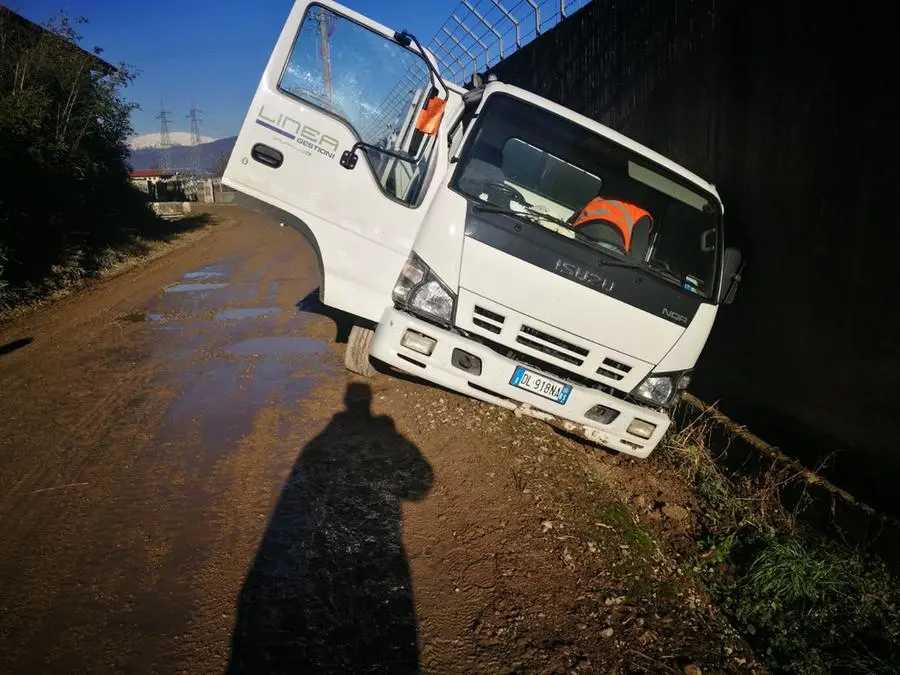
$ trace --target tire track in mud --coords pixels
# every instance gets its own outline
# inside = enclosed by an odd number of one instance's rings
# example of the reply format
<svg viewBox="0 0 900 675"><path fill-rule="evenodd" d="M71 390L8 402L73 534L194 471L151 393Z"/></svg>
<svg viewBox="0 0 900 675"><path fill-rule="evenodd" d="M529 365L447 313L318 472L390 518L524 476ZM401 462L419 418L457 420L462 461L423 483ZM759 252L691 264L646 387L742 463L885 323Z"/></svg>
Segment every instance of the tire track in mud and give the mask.
<svg viewBox="0 0 900 675"><path fill-rule="evenodd" d="M0 499L0 533L9 548L1 560L0 635L5 646L0 665L18 663L24 670L69 671L81 662L85 670L126 667L130 664L172 663L180 633L186 629L195 610L192 599L216 588L215 581L203 589L192 586L192 572L216 543L216 487L202 482L231 447L206 448L217 427L243 417L251 426L257 413L273 403L259 387L269 375L285 382L296 360L288 353L270 357L226 353L226 346L259 336L296 332L302 327L293 306L316 284L307 274L309 252L298 238L284 235L267 222L237 211L245 222L217 224L203 241L32 313L0 331L28 332L38 337L28 348L0 359L0 379L19 396L0 400L0 418L17 420L0 447L2 495ZM226 399L220 421L202 422L211 410L185 400L191 385L206 377L203 364L225 358L234 366L222 381L241 406L230 408ZM225 261L229 281L214 294L165 292L174 283L210 282L205 267ZM282 306L259 317L240 308L261 303ZM299 387L274 389L276 396L295 397L310 386L302 382ZM224 444L237 443L244 430L240 423ZM219 316L221 311L234 312L233 321Z"/></svg>

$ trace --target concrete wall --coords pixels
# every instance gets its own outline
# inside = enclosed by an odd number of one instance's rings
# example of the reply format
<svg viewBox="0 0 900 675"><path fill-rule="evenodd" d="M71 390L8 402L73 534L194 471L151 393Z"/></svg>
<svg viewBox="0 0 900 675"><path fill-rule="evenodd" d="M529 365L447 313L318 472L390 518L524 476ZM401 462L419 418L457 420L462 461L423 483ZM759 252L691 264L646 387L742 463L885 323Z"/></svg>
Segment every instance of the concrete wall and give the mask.
<svg viewBox="0 0 900 675"><path fill-rule="evenodd" d="M892 423L900 398L900 235L892 197L900 186L897 151L900 110L892 58L894 21L868 3L839 2L672 0L595 1L494 68L499 79L527 88L603 122L670 157L717 184L724 199L728 245L741 245L750 259L736 304L722 309L692 390L775 444L813 464L834 449L846 449L833 470L851 490L867 486L873 503L891 499L894 488L874 480L900 467L900 452Z"/></svg>

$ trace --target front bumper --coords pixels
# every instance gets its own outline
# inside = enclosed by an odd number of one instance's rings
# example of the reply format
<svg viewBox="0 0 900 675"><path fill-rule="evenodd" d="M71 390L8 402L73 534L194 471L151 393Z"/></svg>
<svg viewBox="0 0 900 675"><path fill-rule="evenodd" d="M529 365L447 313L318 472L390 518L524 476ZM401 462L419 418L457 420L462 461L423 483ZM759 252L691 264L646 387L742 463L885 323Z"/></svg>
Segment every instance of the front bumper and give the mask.
<svg viewBox="0 0 900 675"><path fill-rule="evenodd" d="M592 388L572 383L572 391L566 403L562 405L509 384L516 366L523 365L533 370L540 370L505 357L480 343L420 320L392 307L384 311L371 346L371 356L403 371L472 397L545 420L566 431L578 434L591 441L629 455L644 458L650 454L665 434L670 424L670 418L664 413L628 402ZM400 342L408 329L436 340L433 352L428 356L402 346ZM481 374L476 376L453 365L450 357L456 347L482 359ZM610 424L601 424L583 415L597 404L618 410L619 414ZM656 425L648 440L627 432L628 427L636 418ZM558 376L546 374L558 381Z"/></svg>

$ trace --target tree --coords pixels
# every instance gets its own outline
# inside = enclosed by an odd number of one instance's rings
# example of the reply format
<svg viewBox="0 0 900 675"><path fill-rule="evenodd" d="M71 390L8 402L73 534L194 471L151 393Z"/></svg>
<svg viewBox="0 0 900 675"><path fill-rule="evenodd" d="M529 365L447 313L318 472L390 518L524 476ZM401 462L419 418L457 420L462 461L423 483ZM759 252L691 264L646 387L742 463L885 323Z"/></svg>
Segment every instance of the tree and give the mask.
<svg viewBox="0 0 900 675"><path fill-rule="evenodd" d="M92 253L123 238L125 228L135 228L146 210L129 185L127 139L131 135L130 114L137 106L123 97L123 91L136 75L125 63L115 67L100 58L102 48L82 49L76 27L87 22L84 18L71 20L62 12L40 26L0 6L0 166L14 168L0 184L0 250L6 250L5 279L12 286L42 279L55 266L74 256L88 265Z"/></svg>

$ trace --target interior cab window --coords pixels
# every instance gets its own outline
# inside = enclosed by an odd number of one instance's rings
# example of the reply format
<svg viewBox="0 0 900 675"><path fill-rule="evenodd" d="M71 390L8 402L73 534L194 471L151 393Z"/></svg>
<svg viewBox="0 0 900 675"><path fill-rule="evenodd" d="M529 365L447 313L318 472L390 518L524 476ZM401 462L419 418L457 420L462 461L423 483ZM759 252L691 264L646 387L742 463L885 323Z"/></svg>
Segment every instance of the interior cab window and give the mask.
<svg viewBox="0 0 900 675"><path fill-rule="evenodd" d="M532 201L545 202L548 212L552 212L562 219L566 219L600 193L602 182L600 178L518 138L509 138L504 144L502 151L502 164L506 181L514 186L527 191L534 197Z"/></svg>
<svg viewBox="0 0 900 675"><path fill-rule="evenodd" d="M384 191L390 196L407 204L414 203L426 171L433 144L432 139L423 140L415 128L416 117L432 88L430 72L425 62L418 54L356 22L317 5L310 5L302 22L279 85L280 91L316 106L345 121L362 141L383 148L401 152L418 151L419 161L407 162L375 152L362 152Z"/></svg>

